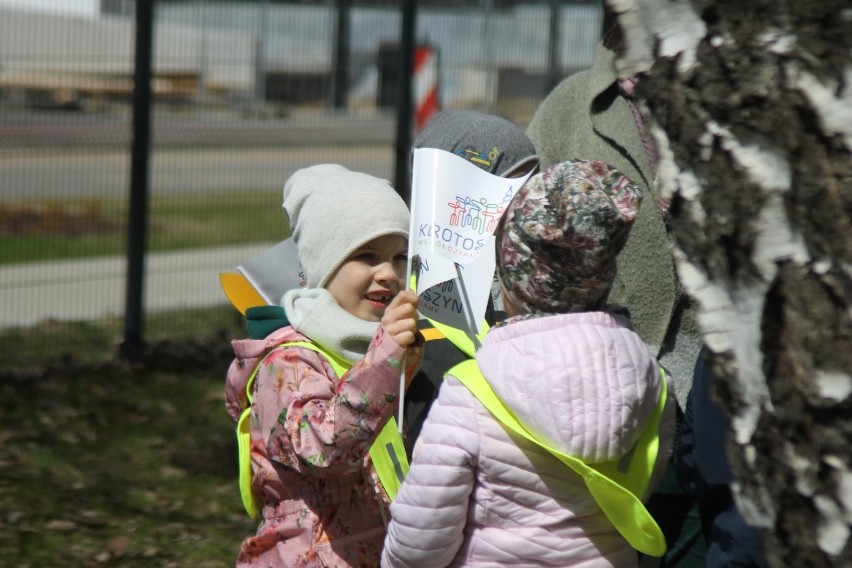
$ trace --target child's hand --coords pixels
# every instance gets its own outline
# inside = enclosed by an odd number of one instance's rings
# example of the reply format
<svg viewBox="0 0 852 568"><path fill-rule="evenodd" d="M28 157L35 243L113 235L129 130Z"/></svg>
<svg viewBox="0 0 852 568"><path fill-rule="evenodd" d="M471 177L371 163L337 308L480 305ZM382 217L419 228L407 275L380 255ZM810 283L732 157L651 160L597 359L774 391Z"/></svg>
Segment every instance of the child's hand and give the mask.
<svg viewBox="0 0 852 568"><path fill-rule="evenodd" d="M406 347L414 342L417 332L417 307L419 300L418 296L411 290L404 290L397 294L386 309L382 318L381 323L386 333L390 335L399 346Z"/></svg>

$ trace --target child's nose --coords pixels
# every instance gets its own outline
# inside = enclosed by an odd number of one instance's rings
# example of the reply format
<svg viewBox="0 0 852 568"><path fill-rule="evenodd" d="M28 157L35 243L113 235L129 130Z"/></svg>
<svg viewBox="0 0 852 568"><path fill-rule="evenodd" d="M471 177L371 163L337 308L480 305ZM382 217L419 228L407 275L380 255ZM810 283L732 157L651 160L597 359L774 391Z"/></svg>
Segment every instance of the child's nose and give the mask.
<svg viewBox="0 0 852 568"><path fill-rule="evenodd" d="M387 283L394 282L398 277L392 261L385 261L377 266L375 277L378 282Z"/></svg>

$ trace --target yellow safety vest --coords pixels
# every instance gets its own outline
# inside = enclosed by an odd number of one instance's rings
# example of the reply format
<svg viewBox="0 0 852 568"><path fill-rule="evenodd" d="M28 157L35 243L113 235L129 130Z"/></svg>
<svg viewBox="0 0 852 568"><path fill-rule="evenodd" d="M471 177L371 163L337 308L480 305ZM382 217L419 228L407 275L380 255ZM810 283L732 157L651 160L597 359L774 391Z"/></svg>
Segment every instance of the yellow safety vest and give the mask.
<svg viewBox="0 0 852 568"><path fill-rule="evenodd" d="M583 478L588 489L607 517L632 547L647 555L657 557L664 555L667 549L665 539L659 527L642 502L642 498L648 487L659 448L659 426L667 395L665 373L661 367L662 389L660 399L650 422L631 451L623 459L601 464L587 464L554 448L531 432L496 394L488 383L475 360L468 360L453 367L448 373L463 383L497 420L513 432L544 448Z"/></svg>
<svg viewBox="0 0 852 568"><path fill-rule="evenodd" d="M463 352L470 357L475 357L476 348L470 336L463 330L441 323L429 318L425 318L433 325L428 336L426 330L420 330L424 337L427 341L432 340L446 338ZM481 344L490 328L487 322L482 321L480 331L477 335L477 338Z"/></svg>
<svg viewBox="0 0 852 568"><path fill-rule="evenodd" d="M395 497L409 468L407 457L403 441L398 431L396 421L392 416L385 424L368 452L383 488L391 499ZM239 482L242 501L249 516L253 519L259 517L261 505L251 486L253 475L250 452L250 430L249 425L253 395L253 384L262 360L255 368L247 381L246 392L248 407L244 409L238 421L236 430L239 450ZM296 341L280 344L275 350L291 347L301 347L315 351L328 360L338 377L342 377L352 365L327 352L312 343L304 341Z"/></svg>

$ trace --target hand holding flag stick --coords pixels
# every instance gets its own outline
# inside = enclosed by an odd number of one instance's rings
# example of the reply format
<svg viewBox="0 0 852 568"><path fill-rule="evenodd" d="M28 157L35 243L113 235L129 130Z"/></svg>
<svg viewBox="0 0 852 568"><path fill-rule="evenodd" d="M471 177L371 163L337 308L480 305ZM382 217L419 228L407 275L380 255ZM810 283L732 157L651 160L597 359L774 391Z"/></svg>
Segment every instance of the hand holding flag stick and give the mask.
<svg viewBox="0 0 852 568"><path fill-rule="evenodd" d="M407 360L407 347L403 354L399 382L399 401L397 421L398 432L402 435L403 431L404 403ZM412 290L416 292L416 285L417 275L412 274L412 270L418 265L412 255L412 250L411 239L409 239L408 252L406 268L406 281L408 290Z"/></svg>

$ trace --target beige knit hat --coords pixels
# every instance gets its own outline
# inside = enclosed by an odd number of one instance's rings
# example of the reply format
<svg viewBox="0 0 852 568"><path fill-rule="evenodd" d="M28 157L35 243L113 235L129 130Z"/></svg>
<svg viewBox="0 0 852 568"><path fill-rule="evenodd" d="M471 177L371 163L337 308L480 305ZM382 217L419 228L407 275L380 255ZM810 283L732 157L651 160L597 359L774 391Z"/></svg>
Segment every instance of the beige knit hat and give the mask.
<svg viewBox="0 0 852 568"><path fill-rule="evenodd" d="M399 235L408 239L409 211L405 203L388 181L363 173L351 171L342 166L334 164L322 164L296 171L285 183L283 191L283 210L288 219L308 288L323 288L340 265L359 247L380 236Z"/></svg>

